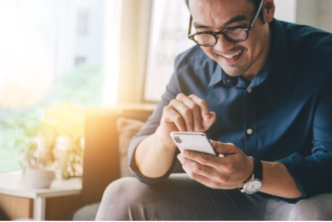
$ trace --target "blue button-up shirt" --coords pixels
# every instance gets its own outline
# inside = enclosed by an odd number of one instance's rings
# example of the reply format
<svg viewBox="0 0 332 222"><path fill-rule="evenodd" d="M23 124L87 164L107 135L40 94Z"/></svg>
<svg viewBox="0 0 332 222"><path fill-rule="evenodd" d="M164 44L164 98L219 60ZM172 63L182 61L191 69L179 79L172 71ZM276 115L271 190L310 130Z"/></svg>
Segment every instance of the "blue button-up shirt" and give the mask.
<svg viewBox="0 0 332 222"><path fill-rule="evenodd" d="M232 77L227 75L218 64L206 56L200 47L196 46L178 56L175 62L175 72L172 76L160 103L153 114L131 144L129 155L130 166L134 174L142 181L148 183L159 181L167 178L168 174L163 177L154 179L144 177L138 170L133 159L133 155L138 143L154 132L159 125L163 108L181 92L187 95L194 94L203 99L209 104L210 110L216 113L216 121L206 133L210 139L225 142L233 143L246 154L265 161L277 161L283 163L295 180L304 198L319 193L332 192L332 34L311 27L298 25L274 20L270 25L272 34L271 49L267 62L264 67L250 83L241 77Z"/></svg>

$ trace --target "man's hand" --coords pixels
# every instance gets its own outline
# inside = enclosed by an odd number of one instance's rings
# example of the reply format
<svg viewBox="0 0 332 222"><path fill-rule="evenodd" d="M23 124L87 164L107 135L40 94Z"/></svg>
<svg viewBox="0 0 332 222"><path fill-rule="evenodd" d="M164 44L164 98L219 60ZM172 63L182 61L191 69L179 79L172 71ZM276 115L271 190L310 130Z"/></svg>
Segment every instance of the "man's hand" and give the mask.
<svg viewBox="0 0 332 222"><path fill-rule="evenodd" d="M211 141L212 144L219 155L218 156L214 156L207 154L186 150L182 153L178 155L178 158L182 164L183 168L187 173L189 177L209 187L216 189L233 189L238 188L243 186L243 182L249 178L253 171L253 160L247 156L238 148L234 144Z"/></svg>
<svg viewBox="0 0 332 222"><path fill-rule="evenodd" d="M187 132L185 131L194 132L203 132L209 129L216 119L216 116L214 112L210 112L208 105L205 101L194 95L187 96L183 94L178 94L176 98L171 101L166 107L164 107L160 125L155 133L160 140L173 145L173 141L171 140L170 133L174 131Z"/></svg>

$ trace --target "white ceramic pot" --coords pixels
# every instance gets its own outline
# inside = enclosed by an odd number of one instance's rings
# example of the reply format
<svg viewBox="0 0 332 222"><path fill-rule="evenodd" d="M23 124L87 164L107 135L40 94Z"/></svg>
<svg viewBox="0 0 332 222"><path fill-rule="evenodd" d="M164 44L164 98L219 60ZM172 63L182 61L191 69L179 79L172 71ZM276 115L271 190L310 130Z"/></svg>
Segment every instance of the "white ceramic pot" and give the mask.
<svg viewBox="0 0 332 222"><path fill-rule="evenodd" d="M24 168L24 178L28 186L32 188L49 188L55 178L55 171L53 170L43 169L27 167L28 168Z"/></svg>

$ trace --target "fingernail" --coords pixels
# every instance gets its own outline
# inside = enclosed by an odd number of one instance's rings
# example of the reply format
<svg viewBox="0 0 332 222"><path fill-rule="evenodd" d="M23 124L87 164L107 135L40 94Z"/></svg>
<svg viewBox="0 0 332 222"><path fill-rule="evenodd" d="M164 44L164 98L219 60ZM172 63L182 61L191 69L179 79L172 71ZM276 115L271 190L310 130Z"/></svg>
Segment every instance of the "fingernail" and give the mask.
<svg viewBox="0 0 332 222"><path fill-rule="evenodd" d="M204 119L206 119L206 120L210 119L210 115L206 114L205 116L204 114Z"/></svg>

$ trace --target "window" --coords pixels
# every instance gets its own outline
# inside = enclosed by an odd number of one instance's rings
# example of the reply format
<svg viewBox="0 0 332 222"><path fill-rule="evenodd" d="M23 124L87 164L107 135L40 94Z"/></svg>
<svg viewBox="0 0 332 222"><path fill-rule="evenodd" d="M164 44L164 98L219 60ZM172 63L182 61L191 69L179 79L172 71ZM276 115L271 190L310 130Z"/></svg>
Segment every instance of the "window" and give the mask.
<svg viewBox="0 0 332 222"><path fill-rule="evenodd" d="M144 98L147 101L159 101L163 92L165 91L165 87L173 71L175 57L181 52L194 45L187 37L188 26L190 13L185 4L184 1L174 0L153 0L149 42L146 69L146 74Z"/></svg>
<svg viewBox="0 0 332 222"><path fill-rule="evenodd" d="M26 134L26 129L30 128L30 133L36 128L34 119L42 121L45 116L45 109L50 106L59 106L64 105L80 108L109 106L116 104L117 88L112 85L117 85L118 73L117 60L120 40L119 36L121 12L121 0L114 0L110 1L104 0L93 1L87 0L14 0L0 0L0 7L0 62L0 173L20 169L20 150L19 143ZM111 60L116 62L105 62Z"/></svg>
<svg viewBox="0 0 332 222"><path fill-rule="evenodd" d="M88 34L89 16L89 10L87 9L80 9L79 11L78 9L77 20L77 35L80 36L87 36Z"/></svg>
<svg viewBox="0 0 332 222"><path fill-rule="evenodd" d="M86 58L84 57L76 57L75 60L75 66L78 66L83 64L86 63Z"/></svg>

